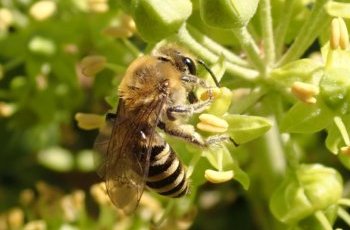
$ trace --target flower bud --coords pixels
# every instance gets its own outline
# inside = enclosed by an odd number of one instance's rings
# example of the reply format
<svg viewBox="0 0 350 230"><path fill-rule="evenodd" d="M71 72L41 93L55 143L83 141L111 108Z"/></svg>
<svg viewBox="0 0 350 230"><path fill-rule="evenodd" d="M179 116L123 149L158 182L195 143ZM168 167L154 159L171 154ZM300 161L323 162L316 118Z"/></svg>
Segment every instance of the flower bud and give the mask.
<svg viewBox="0 0 350 230"><path fill-rule="evenodd" d="M319 210L324 210L333 205L336 204L341 197L343 190L342 179L340 175L336 170L317 164L311 165L302 165L295 171L289 173L280 186L273 195L270 201L270 208L274 216L283 223L289 224L293 224L312 215Z"/></svg>
<svg viewBox="0 0 350 230"><path fill-rule="evenodd" d="M156 42L171 35L175 34L191 14L192 10L192 4L190 0L176 0L178 1L170 0L132 0L131 3L131 11L137 27L138 31L143 39L149 42Z"/></svg>
<svg viewBox="0 0 350 230"><path fill-rule="evenodd" d="M234 172L232 170L228 171L216 171L208 169L206 170L205 171L205 178L209 181L213 183L222 183L232 179L234 175Z"/></svg>
<svg viewBox="0 0 350 230"><path fill-rule="evenodd" d="M202 20L207 24L211 26L223 28L227 29L232 28L237 28L246 26L255 13L259 2L258 0L248 0L244 1L236 0L219 0L215 1L209 0L200 0L200 12Z"/></svg>

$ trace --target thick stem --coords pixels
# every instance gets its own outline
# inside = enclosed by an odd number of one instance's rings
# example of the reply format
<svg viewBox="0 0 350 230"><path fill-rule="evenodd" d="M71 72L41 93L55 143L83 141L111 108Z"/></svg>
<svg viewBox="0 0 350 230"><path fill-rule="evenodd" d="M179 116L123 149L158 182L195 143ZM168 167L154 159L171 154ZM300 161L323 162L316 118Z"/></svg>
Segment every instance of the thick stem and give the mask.
<svg viewBox="0 0 350 230"><path fill-rule="evenodd" d="M333 119L341 135L346 146L349 146L350 144L350 140L349 135L347 131L346 127L341 118L342 117L337 116Z"/></svg>
<svg viewBox="0 0 350 230"><path fill-rule="evenodd" d="M186 26L184 25L175 36L169 39L174 41L183 45L192 51L198 57L210 63L216 63L220 57L215 54L205 47L194 38L192 36L188 31ZM234 64L228 61L224 61L227 69L227 72L235 76L243 79L249 81L255 81L259 74L257 71L240 66L241 65Z"/></svg>
<svg viewBox="0 0 350 230"><path fill-rule="evenodd" d="M260 11L260 16L262 31L263 41L265 56L265 60L266 64L270 66L274 63L275 59L275 46L274 42L273 25L271 13L271 5L270 0L261 0L260 3L259 7Z"/></svg>
<svg viewBox="0 0 350 230"><path fill-rule="evenodd" d="M333 230L331 223L329 221L325 215L322 211L317 211L315 214L316 219L319 221L322 226L324 230Z"/></svg>
<svg viewBox="0 0 350 230"><path fill-rule="evenodd" d="M281 55L283 51L285 39L293 11L293 6L295 2L295 0L287 0L289 1L284 1L284 4L280 19L279 20L278 26L275 32L275 42L276 52L276 56L278 59Z"/></svg>
<svg viewBox="0 0 350 230"><path fill-rule="evenodd" d="M195 39L199 42L209 50L219 56L222 55L224 56L226 60L234 64L240 65L244 67L249 67L249 63L248 62L237 55L233 53L219 44L203 34L198 30L194 27L190 25L186 25L189 32L193 37Z"/></svg>
<svg viewBox="0 0 350 230"><path fill-rule="evenodd" d="M242 48L245 52L249 59L255 67L261 74L265 74L265 70L266 70L265 64L262 59L260 55L260 51L257 45L249 32L248 33L247 27L243 27L239 28L233 29L233 31L239 41Z"/></svg>
<svg viewBox="0 0 350 230"><path fill-rule="evenodd" d="M292 45L277 64L277 66L281 66L289 62L297 59L303 55L306 50L319 35L328 25L330 21L330 17L327 14L324 9L324 5L328 0L319 0L316 1L312 11L307 21L303 25L294 41Z"/></svg>

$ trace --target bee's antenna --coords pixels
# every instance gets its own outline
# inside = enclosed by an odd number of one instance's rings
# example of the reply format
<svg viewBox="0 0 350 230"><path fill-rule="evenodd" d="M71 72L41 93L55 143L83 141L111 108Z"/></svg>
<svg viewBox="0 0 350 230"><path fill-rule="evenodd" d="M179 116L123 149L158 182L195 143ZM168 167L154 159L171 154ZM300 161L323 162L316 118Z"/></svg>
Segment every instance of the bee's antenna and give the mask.
<svg viewBox="0 0 350 230"><path fill-rule="evenodd" d="M217 79L215 75L206 63L202 60L198 59L197 62L203 66L209 73L214 81L216 86L219 88L220 88L220 84Z"/></svg>

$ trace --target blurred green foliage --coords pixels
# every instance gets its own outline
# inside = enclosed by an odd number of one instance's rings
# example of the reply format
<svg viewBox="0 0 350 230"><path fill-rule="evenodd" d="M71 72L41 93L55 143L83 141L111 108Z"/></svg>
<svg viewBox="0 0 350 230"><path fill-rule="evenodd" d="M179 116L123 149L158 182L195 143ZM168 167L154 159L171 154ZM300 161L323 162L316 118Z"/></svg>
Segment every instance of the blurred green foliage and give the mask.
<svg viewBox="0 0 350 230"><path fill-rule="evenodd" d="M349 34L346 28L350 5L347 1L313 0L252 0L248 1L230 0L211 1L207 0L130 0L109 1L105 0L0 0L0 229L148 229L160 225L161 229L319 229L346 228L350 222L350 216L345 209L350 206L348 185L350 160L349 115L349 75L350 69ZM227 133L240 147L229 144L206 150L196 148L171 137L165 137L185 164L191 177L191 194L176 201L145 191L135 216L126 217L113 207L106 195L104 184L96 184L99 180L94 170L92 146L105 113L109 110L114 110L118 99L117 88L123 74L132 60L156 47L169 43L175 43L186 48L197 57L206 61L217 76L222 87L218 98L206 112L228 123ZM199 68L199 75L210 82L209 75ZM190 121L193 126L201 119L195 115ZM227 180L231 182L220 184L207 183Z"/></svg>

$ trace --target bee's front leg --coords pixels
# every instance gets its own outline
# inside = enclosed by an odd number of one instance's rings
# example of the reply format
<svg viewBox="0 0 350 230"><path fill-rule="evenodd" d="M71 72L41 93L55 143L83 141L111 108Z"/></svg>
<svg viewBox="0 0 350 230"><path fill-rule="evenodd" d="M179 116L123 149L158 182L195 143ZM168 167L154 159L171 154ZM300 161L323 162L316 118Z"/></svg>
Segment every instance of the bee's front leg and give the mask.
<svg viewBox="0 0 350 230"><path fill-rule="evenodd" d="M176 105L168 107L166 112L168 119L173 121L174 120L179 116L184 116L188 117L195 113L200 113L202 112L211 104L212 100L213 99L209 99L204 101L193 103L194 104L182 105Z"/></svg>

